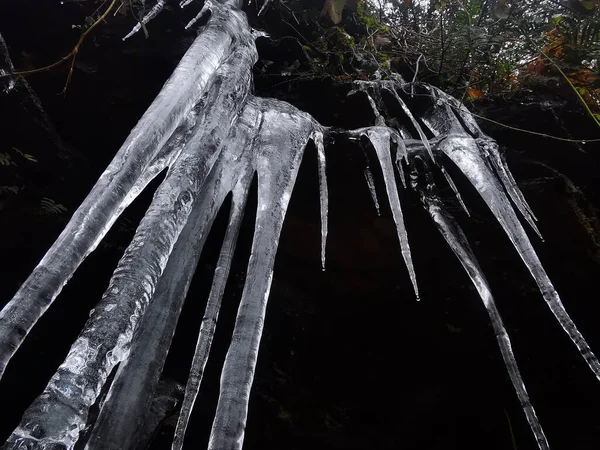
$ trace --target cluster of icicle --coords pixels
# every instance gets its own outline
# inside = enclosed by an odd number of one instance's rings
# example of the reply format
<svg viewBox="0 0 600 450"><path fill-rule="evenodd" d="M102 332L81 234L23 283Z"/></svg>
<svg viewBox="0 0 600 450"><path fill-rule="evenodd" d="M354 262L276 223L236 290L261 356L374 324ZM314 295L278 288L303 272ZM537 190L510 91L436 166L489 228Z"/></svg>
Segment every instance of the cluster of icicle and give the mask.
<svg viewBox="0 0 600 450"><path fill-rule="evenodd" d="M251 93L251 69L257 58L253 33L237 0L225 0L204 5L212 12L209 21L50 250L0 314L0 376L25 337L87 255L92 252L122 212L161 171L168 171L113 275L107 289L65 359L40 396L30 406L2 449L73 449L86 426L90 408L100 401L99 395L113 369L117 371L85 445L86 449L135 449L148 411L198 259L215 216L228 195L233 196L229 221L218 260L175 433L173 449L182 449L188 422L202 380L252 178L258 179L258 205L251 253L232 340L222 369L220 394L208 447L213 450L242 449L251 386L255 369L279 237L305 147L311 139L318 149L322 234L322 259L324 268L327 227L327 190L323 136L333 131L321 126L309 115L281 101L254 97ZM357 83L355 91L367 96L376 117L376 126L344 132L374 148L379 162L404 259L418 298L417 283L398 193L397 178L420 193L423 205L471 278L489 314L505 364L540 449L549 447L520 375L507 334L486 281L464 235L437 195L431 172L441 170L463 206L459 193L444 166L452 163L478 191L504 229L538 285L548 305L596 375L600 378L600 364L564 309L527 236L513 205L536 231L535 219L493 141L483 134L471 116L456 100L429 85L412 85L396 80ZM412 124L414 137L396 123L393 127L380 114L383 91L392 96ZM402 98L413 90L432 99L429 110L415 118Z"/></svg>

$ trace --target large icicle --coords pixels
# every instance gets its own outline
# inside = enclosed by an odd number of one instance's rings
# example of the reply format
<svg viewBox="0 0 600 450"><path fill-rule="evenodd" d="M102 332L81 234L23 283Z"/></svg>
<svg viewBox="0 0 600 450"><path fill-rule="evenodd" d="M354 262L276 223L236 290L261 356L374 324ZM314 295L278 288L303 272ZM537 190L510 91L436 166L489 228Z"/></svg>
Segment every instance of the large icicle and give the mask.
<svg viewBox="0 0 600 450"><path fill-rule="evenodd" d="M595 375L600 381L600 363L566 311L559 296L547 275L529 239L509 201L498 178L494 173L487 160L481 154L476 142L473 138L463 136L451 135L440 141L439 147L462 172L479 193L501 225L529 270L537 284L543 297L560 324L575 344L583 357Z"/></svg>
<svg viewBox="0 0 600 450"><path fill-rule="evenodd" d="M326 248L328 229L328 186L326 172L326 162L325 151L323 141L323 131L316 131L313 136L313 139L317 148L318 158L318 170L319 180L320 202L321 226L321 258L322 270L325 271L326 257ZM264 3L263 8L268 3Z"/></svg>
<svg viewBox="0 0 600 450"><path fill-rule="evenodd" d="M165 267L174 244L187 220L191 207L206 176L216 160L221 143L227 136L228 128L235 118L250 88L251 68L256 59L256 49L252 41L236 49L226 63L219 68L215 82L206 99L207 106L202 127L187 141L184 149L158 190L148 211L142 220L131 243L120 262L101 301L91 314L86 326L73 345L69 354L44 391L25 412L21 425L15 430L7 442L10 448L17 448L25 441L40 446L63 445L68 449L72 448L86 422L87 414L112 368L127 357L133 332L154 292L155 286ZM54 411L51 419L44 413L50 406Z"/></svg>
<svg viewBox="0 0 600 450"><path fill-rule="evenodd" d="M267 304L273 273L273 267L283 222L305 146L314 130L314 122L309 116L285 103L268 99L254 99L257 110L263 114L264 120L257 147L256 168L258 175L258 204L255 230L245 283L230 347L222 370L220 394L208 448L212 450L239 450L242 446L248 409L250 391L254 375Z"/></svg>
<svg viewBox="0 0 600 450"><path fill-rule="evenodd" d="M390 135L394 131L386 127L371 127L358 132L368 137L376 152L382 171L392 215L394 219L404 261L409 273L410 278L414 289L417 300L419 300L419 294L415 270L413 265L408 236L405 225L396 182L394 172L394 164L392 160L390 146Z"/></svg>
<svg viewBox="0 0 600 450"><path fill-rule="evenodd" d="M114 222L121 206L145 168L163 146L179 124L206 91L217 69L230 53L233 42L248 42L249 26L243 12L230 8L222 8L213 14L203 31L190 47L159 94L134 128L113 160L71 219L59 237L13 298L0 313L0 378L9 361L33 326L54 300L64 285L84 259L95 247ZM237 5L237 0L231 0L232 4Z"/></svg>
<svg viewBox="0 0 600 450"><path fill-rule="evenodd" d="M413 181L413 187L421 192L421 198L424 206L430 215L439 231L459 260L473 283L487 311L508 373L522 407L540 450L549 450L548 442L530 400L513 353L510 340L492 295L490 288L464 233L454 219L444 208L441 201L434 191L431 173L425 173L424 177L428 179L427 186L418 186L416 182L419 176L415 174L411 177Z"/></svg>
<svg viewBox="0 0 600 450"><path fill-rule="evenodd" d="M188 379L172 446L172 450L178 450L182 448L190 416L197 397L210 350L214 334L223 296L228 278L246 203L248 192L252 178L252 167L248 166L246 171L233 191L232 203L229 222L224 240L216 267L213 282L202 321L198 339Z"/></svg>
<svg viewBox="0 0 600 450"><path fill-rule="evenodd" d="M190 219L178 239L165 270L157 286L155 295L137 330L129 358L120 366L87 445L86 450L105 450L134 448L139 437L137 431L144 428L139 425L144 422L168 352L180 312L199 259L205 241L214 219L235 177L240 172L226 163L217 162L190 214ZM229 143L229 147L237 146L237 152L247 144L247 140L235 140ZM228 166L229 181L223 178L223 166Z"/></svg>

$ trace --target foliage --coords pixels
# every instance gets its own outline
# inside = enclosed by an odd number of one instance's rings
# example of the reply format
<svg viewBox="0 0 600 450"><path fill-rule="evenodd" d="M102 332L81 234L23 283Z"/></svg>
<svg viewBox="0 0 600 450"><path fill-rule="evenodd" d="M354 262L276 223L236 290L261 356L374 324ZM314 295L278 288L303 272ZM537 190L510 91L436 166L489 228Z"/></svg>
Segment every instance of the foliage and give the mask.
<svg viewBox="0 0 600 450"><path fill-rule="evenodd" d="M564 86L567 93L573 86L581 95L594 115L600 113L600 81L599 72L600 46L600 0L369 0L368 6L379 22L388 26L396 38L391 52L415 69L420 59L418 78L441 86L460 98L473 100L489 95L511 95L518 91L543 86ZM563 79L561 71L569 78Z"/></svg>

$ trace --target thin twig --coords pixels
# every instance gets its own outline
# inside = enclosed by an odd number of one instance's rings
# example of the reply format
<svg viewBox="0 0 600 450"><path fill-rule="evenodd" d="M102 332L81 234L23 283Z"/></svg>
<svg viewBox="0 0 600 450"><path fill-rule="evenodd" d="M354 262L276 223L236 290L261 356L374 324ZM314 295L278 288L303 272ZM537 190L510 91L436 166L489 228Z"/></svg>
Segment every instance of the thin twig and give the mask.
<svg viewBox="0 0 600 450"><path fill-rule="evenodd" d="M17 72L9 73L11 74L0 75L0 78L23 76L29 75L50 70L71 59L71 63L65 85L62 92L63 94L66 90L71 80L75 62L80 47L85 39L91 31L107 17L117 2L117 0L113 0L109 6L105 11L88 29L84 31L76 44L69 54L68 54L59 60L49 65L40 68Z"/></svg>

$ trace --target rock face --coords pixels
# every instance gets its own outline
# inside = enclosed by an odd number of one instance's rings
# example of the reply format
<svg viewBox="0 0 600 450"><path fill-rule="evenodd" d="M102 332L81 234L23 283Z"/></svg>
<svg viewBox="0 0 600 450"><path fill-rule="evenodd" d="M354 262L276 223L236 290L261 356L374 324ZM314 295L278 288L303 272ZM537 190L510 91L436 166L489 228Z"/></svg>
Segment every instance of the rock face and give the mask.
<svg viewBox="0 0 600 450"><path fill-rule="evenodd" d="M318 179L313 149L304 158L278 252L266 324L252 396L245 448L332 449L537 449L504 370L487 317L467 277L420 207L417 196L403 191L407 226L423 300L416 304L397 243L394 224L384 196L380 196L381 216L377 215L363 177L364 154L357 146L341 141L329 147L330 228L326 272L320 271L319 242ZM31 128L23 123L39 124L28 110L2 131L18 149L39 159L36 171L24 171L20 181L25 187L2 211L0 241L3 270L0 304L8 300L60 231L62 216L46 216L29 212L45 196L73 211L196 35L181 28L188 18L168 10L149 26L150 38L136 37L122 44L120 40L133 25L130 17L115 16L81 52L67 96L55 96L64 83L64 70L40 74L28 79L62 139L81 152L86 163L75 157L60 158L58 146L46 137L46 126ZM510 333L531 396L554 449L585 450L596 448L600 433L596 420L600 389L547 308L511 246L474 192L464 197L473 217L465 221L458 204L453 212L463 226L491 284ZM599 155L597 144L573 145L513 131L482 121L481 126L505 148L509 164L536 216L546 243L531 237L569 312L594 349L600 349L600 335L595 324L600 308L594 300L595 283L600 272ZM104 245L84 265L25 343L9 367L0 386L0 398L5 412L0 431L3 442L65 355L107 283L126 242L150 200L145 197L137 201ZM353 128L369 125L373 120L368 104L346 95L352 86L340 76L323 73L300 76L301 66L310 64L300 44L290 38L274 42L258 41L260 61L255 70L256 95L285 99L326 125ZM69 28L90 13L75 3L63 5L14 0L1 8L12 13L0 15L0 28L18 69L46 64L68 52L80 32ZM497 101L481 106L481 114L512 126L555 134L567 130L575 137L593 137L598 131L576 107L560 97L530 97L503 104ZM190 293L182 316L163 376L185 384L198 325L195 318L202 314L219 248L209 238ZM252 237L254 216L246 215L228 288L210 362L198 403L216 405L219 372L230 337ZM194 415L188 444L205 447L214 412L209 406ZM250 10L250 20L278 37L293 33L269 14L261 23ZM168 448L175 423L167 418L156 434L150 448ZM355 326L367 301L378 311L364 327ZM226 224L226 210L217 220L211 234L223 235ZM377 192L384 193L381 174L375 173ZM1 116L8 117L22 104L17 102Z"/></svg>

